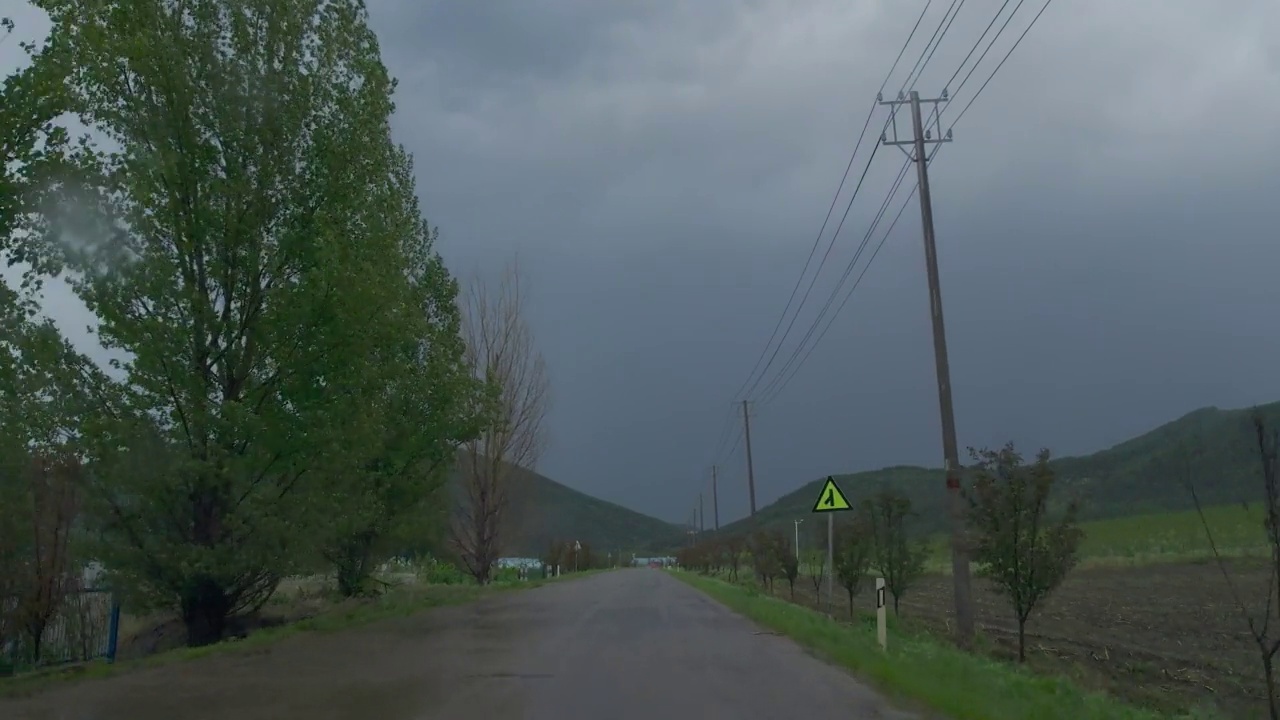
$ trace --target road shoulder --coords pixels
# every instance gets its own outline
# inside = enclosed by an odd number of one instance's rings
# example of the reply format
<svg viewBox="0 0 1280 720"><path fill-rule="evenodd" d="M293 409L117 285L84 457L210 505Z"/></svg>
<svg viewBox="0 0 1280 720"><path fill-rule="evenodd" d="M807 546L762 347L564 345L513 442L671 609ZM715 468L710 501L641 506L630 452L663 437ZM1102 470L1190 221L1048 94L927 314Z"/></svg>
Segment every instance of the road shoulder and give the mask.
<svg viewBox="0 0 1280 720"><path fill-rule="evenodd" d="M1037 676L1011 665L963 652L930 637L906 635L891 625L888 651L883 651L876 645L874 616L862 616L854 623L837 621L815 611L761 593L748 587L684 571L671 571L675 577L768 630L785 635L826 662L843 667L890 696L952 720L988 720L992 718L1036 718L1040 720L1163 720L1167 716L1126 705L1106 695L1082 691L1064 679Z"/></svg>

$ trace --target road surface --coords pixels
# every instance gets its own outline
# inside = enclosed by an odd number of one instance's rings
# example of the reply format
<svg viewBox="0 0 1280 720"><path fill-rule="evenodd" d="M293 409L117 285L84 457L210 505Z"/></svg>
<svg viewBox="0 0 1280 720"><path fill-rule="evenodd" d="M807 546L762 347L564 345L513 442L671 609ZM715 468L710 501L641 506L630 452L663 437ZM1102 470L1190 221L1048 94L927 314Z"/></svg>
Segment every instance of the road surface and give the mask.
<svg viewBox="0 0 1280 720"><path fill-rule="evenodd" d="M845 672L813 658L788 639L769 634L661 570L637 569L612 572L528 591L502 594L468 606L436 609L408 618L339 633L299 635L254 654L225 654L133 672L112 678L58 687L47 694L20 702L0 701L0 718L30 720L585 720L667 720L724 718L730 720L863 720L918 717L892 708L877 694Z"/></svg>

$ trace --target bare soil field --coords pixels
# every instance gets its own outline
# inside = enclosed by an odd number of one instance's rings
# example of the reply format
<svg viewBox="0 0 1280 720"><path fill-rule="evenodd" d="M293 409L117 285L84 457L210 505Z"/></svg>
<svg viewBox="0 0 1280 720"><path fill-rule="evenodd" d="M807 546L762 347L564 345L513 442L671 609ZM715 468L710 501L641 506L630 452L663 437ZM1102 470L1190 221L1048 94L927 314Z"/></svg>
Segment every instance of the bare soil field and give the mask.
<svg viewBox="0 0 1280 720"><path fill-rule="evenodd" d="M1266 716L1266 696L1258 650L1218 565L1209 562L1124 568L1077 569L1032 617L1028 625L1028 663L1037 671L1070 677L1083 687L1101 690L1139 705L1169 711L1213 708L1226 718L1252 718ZM953 623L951 579L947 576L928 575L902 598L901 611L905 623L944 635L950 632ZM1007 602L982 579L974 577L975 601L982 648L994 656L1016 660L1017 638L1015 620ZM1242 561L1231 565L1230 573L1240 597L1261 617L1269 576L1265 566ZM816 595L810 579L802 577L796 584L796 601L816 608ZM835 616L848 616L848 597L836 588ZM865 610L874 593L863 587L854 603ZM784 581L775 585L775 595L788 598L787 587ZM1280 623L1273 619L1271 633L1280 636Z"/></svg>

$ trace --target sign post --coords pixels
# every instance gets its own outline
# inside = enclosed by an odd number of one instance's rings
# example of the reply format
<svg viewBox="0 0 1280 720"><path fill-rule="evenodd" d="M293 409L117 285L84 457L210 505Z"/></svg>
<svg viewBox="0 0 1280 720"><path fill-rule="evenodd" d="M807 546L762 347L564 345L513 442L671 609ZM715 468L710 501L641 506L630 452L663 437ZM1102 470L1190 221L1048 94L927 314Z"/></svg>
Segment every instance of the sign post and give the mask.
<svg viewBox="0 0 1280 720"><path fill-rule="evenodd" d="M827 517L827 535L828 545L827 568L827 575L828 581L826 586L827 590L826 605L828 615L834 615L833 606L833 600L835 580L834 575L834 514L828 512Z"/></svg>
<svg viewBox="0 0 1280 720"><path fill-rule="evenodd" d="M828 614L833 613L833 599L835 579L834 554L834 512L853 510L852 506L836 484L832 476L828 476L812 512L817 513L827 513L828 522L827 526L828 552L826 564L827 584L826 604Z"/></svg>
<svg viewBox="0 0 1280 720"><path fill-rule="evenodd" d="M886 591L884 578L876 578L876 585L877 629L877 638L882 650L887 650L886 602Z"/></svg>

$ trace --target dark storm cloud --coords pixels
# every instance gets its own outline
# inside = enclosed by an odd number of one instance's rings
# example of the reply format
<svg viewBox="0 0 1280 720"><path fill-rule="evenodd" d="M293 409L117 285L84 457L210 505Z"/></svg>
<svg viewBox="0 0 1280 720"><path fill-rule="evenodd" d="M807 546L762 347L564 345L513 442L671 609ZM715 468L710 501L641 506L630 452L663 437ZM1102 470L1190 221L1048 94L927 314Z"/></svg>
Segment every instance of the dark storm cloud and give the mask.
<svg viewBox="0 0 1280 720"><path fill-rule="evenodd" d="M420 158L420 189L454 268L493 267L518 250L534 284L536 325L555 379L554 442L542 470L575 487L671 519L688 517L733 399L764 345L807 254L871 101L922 3L759 0L751 3L371 3L388 62L402 82L396 132ZM1065 452L1089 452L1205 404L1232 406L1280 398L1280 385L1268 368L1280 347L1261 327L1278 298L1268 277L1280 254L1270 242L1267 203L1279 188L1270 119L1280 111L1280 65L1266 30L1280 20L1275 3L1094 2L1053 5L962 123L933 170L961 443L1043 443ZM912 204L837 323L786 390L753 421L761 504L820 474L903 462L938 464L939 438L918 218ZM848 261L902 160L897 150L882 147L838 244L773 371L786 360ZM968 3L922 77L921 91L937 93L1000 3ZM746 511L741 444L722 472L722 520ZM952 105L957 113L1038 6L1029 3ZM937 2L887 92L894 93L945 7Z"/></svg>
<svg viewBox="0 0 1280 720"><path fill-rule="evenodd" d="M400 82L394 132L415 154L425 211L442 230L442 251L457 274L496 269L518 252L533 287L532 313L553 377L552 445L540 469L573 487L673 520L687 516L708 473L732 400L769 336L817 232L876 91L924 1L779 0L672 2L425 2L369 0L387 63ZM1207 3L1200 0L1077 0L1054 3L956 129L932 173L961 444L1016 442L1073 453L1096 450L1203 405L1237 406L1280 398L1280 381L1272 370L1280 345L1268 328L1279 298L1272 276L1280 258L1272 225L1279 173L1280 51L1268 31L1280 25L1280 5L1271 0ZM790 385L752 421L760 504L822 474L900 463L939 464L940 446L918 214L911 204L843 313ZM770 374L787 359L848 262L903 159L897 149L882 147L821 277ZM969 0L917 85L925 95L939 91L1001 3ZM965 87L952 83L954 117L1041 4L1029 1ZM721 472L722 520L747 510L741 444ZM886 92L894 93L948 4L935 2Z"/></svg>

